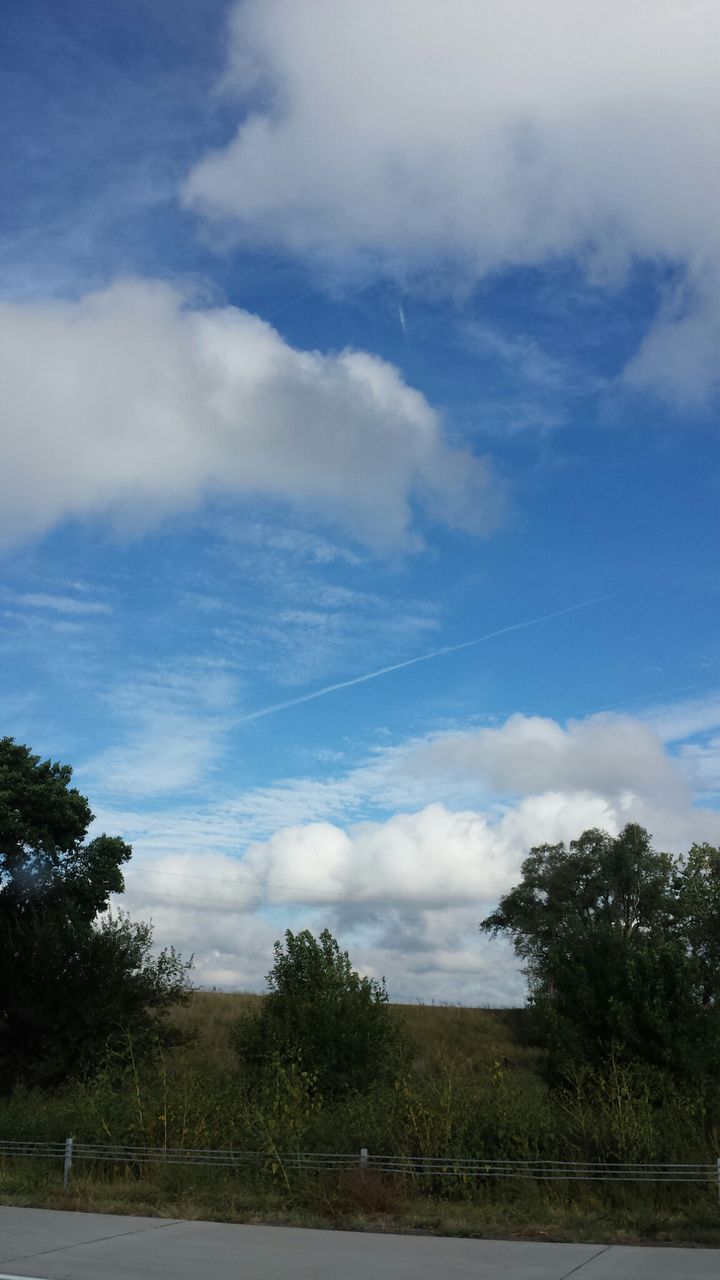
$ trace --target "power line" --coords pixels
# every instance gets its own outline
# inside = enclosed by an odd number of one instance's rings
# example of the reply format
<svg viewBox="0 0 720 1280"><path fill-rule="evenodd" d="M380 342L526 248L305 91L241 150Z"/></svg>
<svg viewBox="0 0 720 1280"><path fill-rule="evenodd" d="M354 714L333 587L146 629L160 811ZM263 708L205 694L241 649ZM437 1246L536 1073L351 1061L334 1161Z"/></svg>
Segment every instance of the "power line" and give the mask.
<svg viewBox="0 0 720 1280"><path fill-rule="evenodd" d="M142 898L153 898L162 902L166 901L179 902L189 908L198 903L203 903L217 908L232 907L256 909L260 906L288 906L297 905L310 906L317 905L308 898L303 898L294 903L290 902L269 902L266 897L260 901L225 898L205 898L194 895L190 898L181 895L167 894L155 891L127 888L123 893ZM380 907L406 906L421 910L431 910L439 914L446 914L464 906L471 907L473 902L460 900L453 906L435 907L432 902L409 898L340 896L329 893L328 905L336 904L340 906L347 904ZM324 895L329 891L297 889L296 892ZM265 883L256 881L247 883Z"/></svg>

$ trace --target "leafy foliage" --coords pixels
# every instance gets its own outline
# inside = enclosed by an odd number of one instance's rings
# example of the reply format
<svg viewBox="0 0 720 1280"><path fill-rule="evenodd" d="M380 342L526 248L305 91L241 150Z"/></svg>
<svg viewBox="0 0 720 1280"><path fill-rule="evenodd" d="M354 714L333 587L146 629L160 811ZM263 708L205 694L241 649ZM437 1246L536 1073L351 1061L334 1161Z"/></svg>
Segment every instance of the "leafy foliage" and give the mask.
<svg viewBox="0 0 720 1280"><path fill-rule="evenodd" d="M406 1043L397 1019L390 1013L385 983L361 976L352 969L350 959L327 929L317 939L307 930L295 934L287 930L284 945L277 941L274 948L275 962L267 977L269 990L260 1009L240 1018L233 1029L230 1040L248 1076L260 1082L274 1064L299 1064L325 1095L363 1089L392 1072L402 1058Z"/></svg>
<svg viewBox="0 0 720 1280"><path fill-rule="evenodd" d="M509 933L526 969L531 999L558 1064L577 1060L603 1062L616 1053L680 1073L707 1071L720 1049L720 854L708 846L694 847L686 861L652 849L649 833L631 823L616 837L591 829L569 844L545 845L532 849L522 868L522 879L480 926L486 933Z"/></svg>
<svg viewBox="0 0 720 1280"><path fill-rule="evenodd" d="M87 800L71 784L71 767L44 761L10 738L0 739L0 1089L8 1090L17 1079L54 1086L69 1075L94 1068L110 1041L131 1032L140 1047L163 1031L157 1017L188 994L188 965L171 949L153 957L151 926L131 922L125 915L97 917L107 911L110 894L123 892L121 865L131 857L131 847L118 837L103 836L84 842L92 816Z"/></svg>

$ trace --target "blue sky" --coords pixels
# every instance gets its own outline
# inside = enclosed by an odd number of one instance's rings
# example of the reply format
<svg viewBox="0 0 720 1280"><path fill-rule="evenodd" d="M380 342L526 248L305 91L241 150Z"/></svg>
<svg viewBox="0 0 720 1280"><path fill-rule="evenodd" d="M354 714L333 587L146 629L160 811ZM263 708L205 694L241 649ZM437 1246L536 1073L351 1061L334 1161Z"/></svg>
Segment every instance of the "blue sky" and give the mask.
<svg viewBox="0 0 720 1280"><path fill-rule="evenodd" d="M3 732L73 766L102 827L134 842L126 906L154 921L157 940L195 953L202 984L259 988L280 930L331 926L365 971L385 974L394 997L497 1003L522 999L522 981L507 950L478 938L476 923L512 882L530 845L638 819L673 852L720 836L720 660L717 581L720 264L716 5L658 0L576 6L561 0L446 5L437 0L244 0L139 0L104 4L13 0L6 6L0 113L6 179L1 214L0 374L4 389L0 539Z"/></svg>

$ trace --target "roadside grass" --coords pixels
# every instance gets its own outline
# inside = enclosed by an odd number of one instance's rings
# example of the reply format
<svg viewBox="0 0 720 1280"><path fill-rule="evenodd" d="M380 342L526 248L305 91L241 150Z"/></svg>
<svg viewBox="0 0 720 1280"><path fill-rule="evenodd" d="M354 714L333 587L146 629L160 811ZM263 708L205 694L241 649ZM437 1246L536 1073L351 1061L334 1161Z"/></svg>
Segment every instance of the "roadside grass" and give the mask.
<svg viewBox="0 0 720 1280"><path fill-rule="evenodd" d="M0 1099L0 1137L58 1141L71 1133L80 1141L253 1150L265 1155L265 1168L253 1171L174 1166L102 1166L76 1161L68 1194L63 1193L61 1161L0 1159L0 1201L7 1204L155 1216L366 1230L609 1243L720 1244L720 1212L716 1188L535 1182L429 1183L357 1170L315 1176L284 1170L274 1157L277 1151L357 1151L515 1159L715 1161L720 1130L710 1097L684 1094L668 1082L614 1067L608 1078L584 1074L562 1094L551 1092L543 1073L543 1054L532 1042L527 1011L428 1005L391 1006L413 1042L414 1056L399 1080L362 1095L319 1101L296 1075L279 1072L260 1101L247 1098L227 1036L233 1021L263 999L255 995L199 992L172 1016L188 1043L138 1070L131 1055L95 1078L53 1094L18 1090L12 1099Z"/></svg>
<svg viewBox="0 0 720 1280"><path fill-rule="evenodd" d="M345 1177L296 1187L289 1198L284 1188L250 1183L218 1170L209 1179L186 1169L180 1177L162 1173L122 1174L74 1173L69 1191L64 1194L59 1170L28 1168L17 1162L0 1162L0 1202L6 1205L154 1217L409 1234L609 1244L657 1244L720 1247L720 1216L715 1195L696 1189L694 1193L654 1192L602 1194L535 1187L501 1188L486 1187L455 1201L416 1194L400 1180L366 1177L350 1183Z"/></svg>

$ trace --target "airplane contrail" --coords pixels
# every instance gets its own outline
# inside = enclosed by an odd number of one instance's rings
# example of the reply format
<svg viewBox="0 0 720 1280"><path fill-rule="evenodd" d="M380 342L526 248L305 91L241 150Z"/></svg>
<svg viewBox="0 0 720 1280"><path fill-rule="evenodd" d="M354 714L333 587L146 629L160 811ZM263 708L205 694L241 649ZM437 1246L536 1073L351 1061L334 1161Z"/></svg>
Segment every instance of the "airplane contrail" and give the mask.
<svg viewBox="0 0 720 1280"><path fill-rule="evenodd" d="M234 723L244 723L268 716L280 711L300 705L341 690L361 684L396 671L480 644L502 635L531 627L602 602L613 597L616 592L575 604L532 619L512 624L460 643L446 646L375 670L349 679L332 684L302 695L275 703L238 717Z"/></svg>

